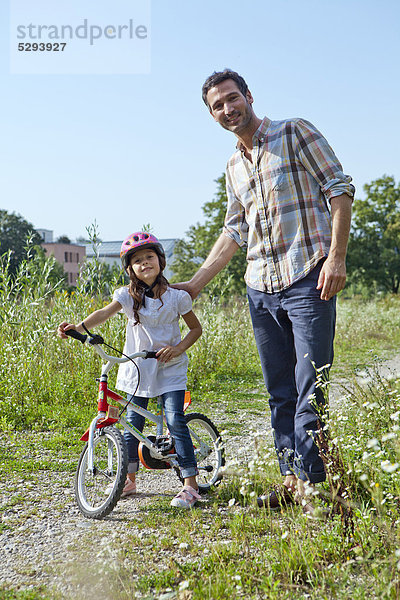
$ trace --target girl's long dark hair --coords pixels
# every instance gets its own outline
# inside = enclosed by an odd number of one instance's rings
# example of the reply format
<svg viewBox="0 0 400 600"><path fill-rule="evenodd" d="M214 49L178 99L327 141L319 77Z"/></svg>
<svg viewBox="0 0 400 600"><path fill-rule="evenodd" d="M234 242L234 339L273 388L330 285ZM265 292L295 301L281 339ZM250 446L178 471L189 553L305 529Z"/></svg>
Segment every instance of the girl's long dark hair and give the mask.
<svg viewBox="0 0 400 600"><path fill-rule="evenodd" d="M133 309L135 320L134 325L137 325L140 321L138 311L143 305L143 301L147 287L146 284L137 278L130 264L127 266L127 271L130 281L128 290L133 299ZM160 267L160 271L155 281L155 287L154 298L159 298L163 306L163 302L161 296L166 290L170 284L163 274L166 264L165 256L160 253L156 247L150 248L157 254Z"/></svg>

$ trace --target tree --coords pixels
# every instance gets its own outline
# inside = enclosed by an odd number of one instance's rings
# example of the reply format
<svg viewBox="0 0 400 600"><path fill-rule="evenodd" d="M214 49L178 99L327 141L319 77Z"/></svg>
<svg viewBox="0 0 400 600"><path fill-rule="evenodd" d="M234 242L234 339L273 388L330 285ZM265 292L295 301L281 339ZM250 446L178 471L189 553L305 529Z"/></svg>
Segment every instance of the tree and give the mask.
<svg viewBox="0 0 400 600"><path fill-rule="evenodd" d="M367 197L362 200L355 200L353 208L353 222L349 242L348 260L347 260L350 282L360 282L368 286L374 285L393 293L398 293L400 284L400 185L396 185L394 177L386 175L363 186Z"/></svg>
<svg viewBox="0 0 400 600"><path fill-rule="evenodd" d="M183 281L191 278L208 255L210 250L222 231L226 211L227 201L225 178L225 173L216 180L217 190L213 200L206 202L202 208L205 218L205 223L191 226L186 233L186 238L177 242L174 251L174 261L171 266L174 273L173 281ZM215 278L213 284L214 288L219 293L227 286L230 293L245 294L244 274L246 267L246 253L240 248L222 273Z"/></svg>
<svg viewBox="0 0 400 600"><path fill-rule="evenodd" d="M40 235L35 231L33 226L21 216L14 213L9 213L5 210L0 209L0 254L4 254L10 251L9 273L14 274L17 272L19 264L27 257L27 240L30 239L30 245L40 245L42 240Z"/></svg>
<svg viewBox="0 0 400 600"><path fill-rule="evenodd" d="M69 236L63 235L57 238L56 242L62 244L71 244L71 242L70 238L67 237Z"/></svg>

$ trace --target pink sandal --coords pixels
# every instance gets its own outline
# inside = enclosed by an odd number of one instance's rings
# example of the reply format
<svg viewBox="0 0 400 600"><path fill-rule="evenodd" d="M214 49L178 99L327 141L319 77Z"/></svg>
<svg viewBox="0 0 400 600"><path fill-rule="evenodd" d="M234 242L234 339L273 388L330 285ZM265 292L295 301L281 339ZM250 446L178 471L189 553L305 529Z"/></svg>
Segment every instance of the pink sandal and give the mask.
<svg viewBox="0 0 400 600"><path fill-rule="evenodd" d="M195 489L190 486L184 486L182 490L177 494L171 502L171 506L176 507L188 509L192 508L201 497L199 493Z"/></svg>
<svg viewBox="0 0 400 600"><path fill-rule="evenodd" d="M121 498L123 498L136 494L136 482L132 481L128 478L127 477L121 496Z"/></svg>
<svg viewBox="0 0 400 600"><path fill-rule="evenodd" d="M128 477L125 482L121 497L122 498L128 497L128 496L136 494L136 482L132 482ZM105 489L105 494L108 495L112 492L114 486L114 482L111 482Z"/></svg>

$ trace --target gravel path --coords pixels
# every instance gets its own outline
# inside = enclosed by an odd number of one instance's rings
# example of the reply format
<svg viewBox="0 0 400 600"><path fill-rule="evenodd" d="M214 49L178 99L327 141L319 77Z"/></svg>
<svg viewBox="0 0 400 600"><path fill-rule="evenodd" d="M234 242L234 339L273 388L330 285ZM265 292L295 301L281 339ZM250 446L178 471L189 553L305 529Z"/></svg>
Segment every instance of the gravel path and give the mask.
<svg viewBox="0 0 400 600"><path fill-rule="evenodd" d="M113 566L113 560L127 538L132 548L132 540L154 535L159 536L168 535L168 530L144 529L140 523L140 514L146 506L154 504L160 496L174 496L179 490L181 485L176 475L169 471L148 471L141 469L138 478L138 492L136 496L120 500L110 516L100 521L89 520L82 516L75 504L73 485L74 474L42 470L33 474L29 479L19 474L9 476L7 480L0 483L0 510L1 514L0 533L1 560L0 565L0 587L15 589L37 589L44 585L56 597L74 600L78 597L99 600L113 599L112 592L108 587L109 573ZM225 442L226 457L236 456L240 447L244 462L253 453L253 435L230 436ZM169 557L168 551L163 551L163 563L166 567L170 557L185 563L186 552L178 543ZM253 425L260 433L267 434L267 421L264 415L252 416ZM13 452L5 433L0 436L0 448ZM37 457L30 453L29 459L43 459L47 451L37 450ZM29 447L29 439L43 434L26 434ZM104 558L108 569L104 573L101 563ZM207 510L207 496L202 501L203 509Z"/></svg>
<svg viewBox="0 0 400 600"><path fill-rule="evenodd" d="M140 527L140 512L147 505L155 504L160 494L174 496L181 486L178 478L171 472L150 472L142 470L138 478L139 493L134 497L120 501L110 516L102 521L92 521L83 517L76 507L73 494L73 473L41 470L29 477L13 474L0 483L0 546L1 550L0 573L0 587L15 589L39 589L44 586L57 598L74 599L78 597L90 599L112 600L112 592L108 585L110 571L113 567L115 555L129 535L130 543L150 535L163 536L169 533ZM244 461L254 453L254 433L249 435L247 421L242 434L229 436L225 441L227 459L241 455ZM242 411L235 416L235 420L250 418L254 431L271 437L266 415L263 411L248 416ZM378 366L379 373L385 377L400 376L400 355ZM13 453L13 446L6 434L0 434L0 449L6 453L2 459L6 460L8 453ZM185 550L177 541L172 555L185 562ZM52 451L37 450L40 456L32 455L33 450L27 450L26 459L42 458L46 453L50 456ZM333 385L333 403L340 394L341 382ZM211 415L217 426L224 422L223 413ZM369 372L359 373L361 383L368 383ZM27 434L24 438L27 442L34 437L52 434ZM163 560L168 561L168 551L164 551ZM107 566L105 571L101 564L105 558ZM207 497L202 504L207 511ZM26 448L36 447L28 443Z"/></svg>

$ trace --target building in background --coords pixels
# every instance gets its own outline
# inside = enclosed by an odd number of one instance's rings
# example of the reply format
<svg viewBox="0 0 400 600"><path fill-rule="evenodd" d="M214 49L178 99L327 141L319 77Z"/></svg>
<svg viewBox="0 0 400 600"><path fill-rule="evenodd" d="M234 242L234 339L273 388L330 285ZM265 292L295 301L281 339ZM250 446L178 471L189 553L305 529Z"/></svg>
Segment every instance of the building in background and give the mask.
<svg viewBox="0 0 400 600"><path fill-rule="evenodd" d="M81 264L85 261L86 251L85 246L71 243L63 243L53 242L53 232L49 230L37 229L36 231L41 235L44 242L41 244L48 256L52 255L62 266L67 276L67 283L71 286L76 286Z"/></svg>
<svg viewBox="0 0 400 600"><path fill-rule="evenodd" d="M42 229L36 229L36 232L41 236L44 243L53 243L53 232L52 230Z"/></svg>
<svg viewBox="0 0 400 600"><path fill-rule="evenodd" d="M106 263L111 266L115 264L119 267L121 267L120 252L122 241L118 241L102 242L98 245L97 250L99 260ZM173 257L174 249L177 239L161 239L159 240L163 247L165 252L167 265L164 274L168 280L172 275L171 265L173 261ZM90 260L94 258L95 254L92 244L89 243L85 245L87 259Z"/></svg>

